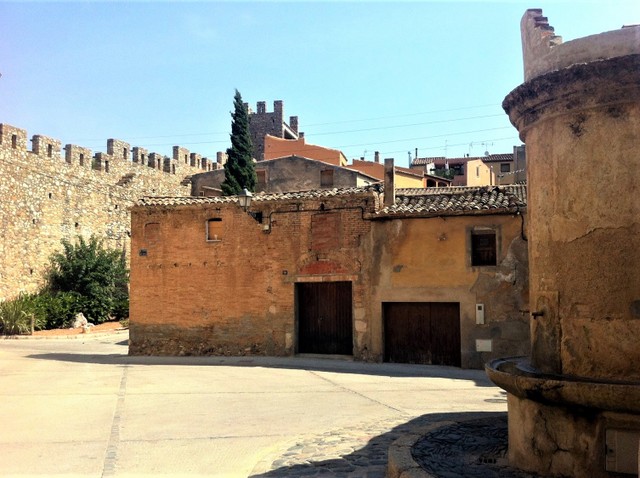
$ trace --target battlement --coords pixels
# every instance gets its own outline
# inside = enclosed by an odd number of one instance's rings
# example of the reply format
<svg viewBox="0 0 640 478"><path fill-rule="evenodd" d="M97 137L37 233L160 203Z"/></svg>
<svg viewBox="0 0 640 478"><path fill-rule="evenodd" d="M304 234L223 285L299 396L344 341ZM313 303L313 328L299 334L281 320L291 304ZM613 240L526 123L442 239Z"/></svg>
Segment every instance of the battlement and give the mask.
<svg viewBox="0 0 640 478"><path fill-rule="evenodd" d="M278 138L291 139L297 139L303 136L303 132L299 132L299 121L297 116L290 116L288 125L284 120L284 104L282 100L275 100L273 103L273 112L267 112L266 101L258 101L256 105L258 110L254 113L245 102L249 115L249 126L254 152L254 158L259 161L264 159L264 139L267 134Z"/></svg>
<svg viewBox="0 0 640 478"><path fill-rule="evenodd" d="M556 35L554 29L543 14L542 9L528 9L521 20L521 31L525 81L550 72L568 67L572 65L640 53L640 25L628 26L620 29L589 36L570 41L564 42L561 36Z"/></svg>
<svg viewBox="0 0 640 478"><path fill-rule="evenodd" d="M107 152L97 152L93 154L91 149L71 144L64 145L64 161L69 164L106 173L110 172L115 163L129 163L133 165L147 167L168 174L190 175L202 171L209 171L221 168L218 160L213 160L196 153L192 153L186 148L174 145L172 157L153 152L149 153L147 149L136 146L132 148L130 144L121 140L112 138L107 140ZM34 135L31 140L32 144L31 151L27 147L27 131L4 123L0 123L0 148L29 153L38 156L38 160L47 161L62 161L62 150L61 141L54 138L42 135Z"/></svg>

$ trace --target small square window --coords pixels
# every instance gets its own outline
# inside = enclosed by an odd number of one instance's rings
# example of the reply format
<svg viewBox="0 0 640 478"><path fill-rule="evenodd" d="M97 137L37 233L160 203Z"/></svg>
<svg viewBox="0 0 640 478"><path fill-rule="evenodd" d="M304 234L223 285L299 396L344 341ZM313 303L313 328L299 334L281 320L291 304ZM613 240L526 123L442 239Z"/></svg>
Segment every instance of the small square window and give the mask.
<svg viewBox="0 0 640 478"><path fill-rule="evenodd" d="M327 170L323 170L321 171L320 186L323 187L333 187L334 183L334 171L331 169Z"/></svg>
<svg viewBox="0 0 640 478"><path fill-rule="evenodd" d="M500 166L500 172L502 173L509 172L511 171L509 163L501 163Z"/></svg>
<svg viewBox="0 0 640 478"><path fill-rule="evenodd" d="M473 231L471 234L471 266L493 266L497 265L497 254L496 235L495 231Z"/></svg>
<svg viewBox="0 0 640 478"><path fill-rule="evenodd" d="M207 221L206 228L206 235L207 241L222 241L222 218L212 218Z"/></svg>

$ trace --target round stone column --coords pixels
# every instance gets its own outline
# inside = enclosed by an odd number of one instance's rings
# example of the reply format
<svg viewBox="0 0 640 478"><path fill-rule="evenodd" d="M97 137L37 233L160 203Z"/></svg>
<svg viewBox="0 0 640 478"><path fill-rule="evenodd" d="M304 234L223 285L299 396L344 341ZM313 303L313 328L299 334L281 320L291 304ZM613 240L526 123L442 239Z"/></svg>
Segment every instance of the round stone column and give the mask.
<svg viewBox="0 0 640 478"><path fill-rule="evenodd" d="M527 148L529 278L531 319L531 357L493 360L486 368L491 379L508 392L509 428L509 461L515 466L540 473L567 476L614 477L621 473L634 473L638 468L637 450L640 439L640 27L635 26L563 43L539 10L527 10L522 22L525 81L505 98L503 106Z"/></svg>
<svg viewBox="0 0 640 478"><path fill-rule="evenodd" d="M532 364L541 371L603 379L640 380L640 54L622 56L576 64L534 77L510 93L504 101L503 106L526 144L528 163L528 196Z"/></svg>

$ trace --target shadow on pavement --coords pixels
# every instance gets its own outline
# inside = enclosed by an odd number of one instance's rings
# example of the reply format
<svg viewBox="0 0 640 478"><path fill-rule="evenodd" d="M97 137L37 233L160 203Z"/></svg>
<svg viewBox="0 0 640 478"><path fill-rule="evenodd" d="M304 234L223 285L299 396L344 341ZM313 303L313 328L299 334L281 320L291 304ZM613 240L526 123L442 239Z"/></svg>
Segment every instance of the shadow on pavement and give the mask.
<svg viewBox="0 0 640 478"><path fill-rule="evenodd" d="M27 355L28 358L42 360L111 365L134 365L197 366L261 367L324 372L349 373L378 376L401 377L425 377L457 379L474 381L477 386L494 386L481 370L464 370L456 367L427 365L387 363L371 363L340 359L298 357L271 357L255 356L233 357L209 356L185 356L181 357L165 356L131 356L124 354L103 354L56 352L49 353L38 353ZM127 346L127 340L117 343L117 345Z"/></svg>
<svg viewBox="0 0 640 478"><path fill-rule="evenodd" d="M503 424L506 419L506 412L469 412L465 413L441 413L424 415L396 427L387 432L371 437L363 447L344 454L338 453L336 459L314 459L314 450L318 450L317 457L326 456L332 448L337 453L340 449L340 444L332 444L333 436L340 431L318 436L293 445L270 463L265 463L266 471L250 475L253 478L304 477L377 477L384 478L386 474L389 447L398 438L439 422L447 422L457 424L479 420L490 423L495 420L497 432L502 433ZM442 464L428 469L432 476L444 476L451 477L460 476L503 477L520 476L517 471L490 463L483 463L476 455L476 450L470 449L468 453L459 453L442 459ZM503 438L505 451L507 437L505 428Z"/></svg>

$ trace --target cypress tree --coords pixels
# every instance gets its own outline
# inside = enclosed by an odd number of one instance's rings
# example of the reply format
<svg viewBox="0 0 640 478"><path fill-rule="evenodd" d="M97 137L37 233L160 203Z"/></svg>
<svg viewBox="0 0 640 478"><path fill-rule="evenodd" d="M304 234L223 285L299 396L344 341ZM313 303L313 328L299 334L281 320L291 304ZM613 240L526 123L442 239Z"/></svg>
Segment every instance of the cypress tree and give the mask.
<svg viewBox="0 0 640 478"><path fill-rule="evenodd" d="M244 187L250 191L254 191L257 182L257 178L252 157L253 148L249 128L249 118L247 108L244 104L240 93L236 88L234 99L234 112L232 113L231 148L227 148L227 161L224 166L225 170L225 179L221 186L224 196L235 195L241 193Z"/></svg>

